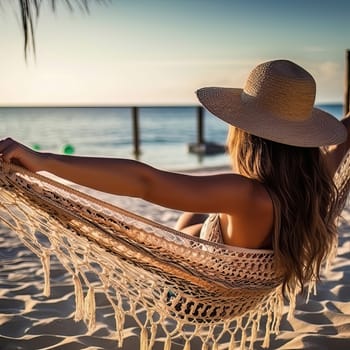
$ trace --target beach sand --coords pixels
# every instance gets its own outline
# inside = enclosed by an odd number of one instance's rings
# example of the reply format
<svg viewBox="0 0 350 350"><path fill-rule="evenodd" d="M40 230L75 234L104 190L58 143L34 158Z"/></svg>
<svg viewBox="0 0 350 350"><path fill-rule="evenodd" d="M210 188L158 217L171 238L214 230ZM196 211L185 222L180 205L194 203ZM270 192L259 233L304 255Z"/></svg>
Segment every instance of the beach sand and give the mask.
<svg viewBox="0 0 350 350"><path fill-rule="evenodd" d="M71 277L57 261L53 260L51 264L51 296L47 298L43 296L43 275L40 260L23 245L15 233L2 226L0 232L0 316L0 350L23 349L27 350L42 349L62 349L66 350L89 349L118 349L114 336L114 323L113 310L102 293L97 293L96 297L97 311L96 315L97 326L91 335L87 335L87 328L83 322L74 322L75 301ZM287 321L286 317L287 307L284 313L279 336L271 336L270 349L329 349L346 350L350 348L350 205L345 208L339 227L339 245L337 257L317 287L317 294L312 296L306 305L304 298L298 297L294 320ZM88 192L102 199L169 226L173 226L179 214L178 212L152 205L144 201L132 198L126 198L90 191ZM130 318L126 332L127 338L124 342L123 349L131 350L138 349L138 329ZM261 332L253 349L262 349L263 334ZM171 349L182 349L182 344L175 345ZM228 344L220 344L219 349L226 349ZM159 342L153 349L163 349ZM192 350L198 348L194 343Z"/></svg>

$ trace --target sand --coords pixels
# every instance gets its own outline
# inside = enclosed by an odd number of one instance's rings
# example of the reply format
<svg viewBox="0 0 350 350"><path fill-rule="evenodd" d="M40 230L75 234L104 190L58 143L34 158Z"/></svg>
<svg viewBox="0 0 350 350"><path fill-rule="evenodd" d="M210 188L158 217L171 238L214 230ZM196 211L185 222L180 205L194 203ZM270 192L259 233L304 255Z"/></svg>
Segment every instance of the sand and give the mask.
<svg viewBox="0 0 350 350"><path fill-rule="evenodd" d="M22 244L15 233L4 227L0 227L0 350L19 349L62 349L66 350L89 349L119 349L113 337L114 327L113 311L101 293L96 295L97 313L97 326L94 332L88 336L84 322L75 322L73 318L75 307L74 294L71 279L58 261L53 260L51 266L51 295L48 299L42 295L43 275L40 260ZM307 304L303 298L298 298L294 320L287 321L284 313L279 335L271 337L270 349L331 349L344 350L350 348L350 205L344 210L339 229L339 243L338 254L331 267L317 287L317 295L312 296ZM118 205L166 225L173 226L179 214L178 212L155 206L138 199L121 197L89 191L100 198ZM132 320L128 320L127 338L124 342L123 349L131 350L138 349L138 331ZM262 333L253 349L262 349ZM219 349L226 349L228 344L220 344ZM171 349L181 349L182 345L175 345ZM154 349L162 349L159 343ZM192 349L197 349L195 344Z"/></svg>

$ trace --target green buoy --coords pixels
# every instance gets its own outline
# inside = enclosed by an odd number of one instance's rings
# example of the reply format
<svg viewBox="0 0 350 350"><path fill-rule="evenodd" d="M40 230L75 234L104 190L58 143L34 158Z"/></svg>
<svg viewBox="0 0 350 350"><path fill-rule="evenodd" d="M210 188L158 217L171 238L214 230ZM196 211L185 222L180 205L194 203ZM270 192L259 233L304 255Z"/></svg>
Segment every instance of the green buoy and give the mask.
<svg viewBox="0 0 350 350"><path fill-rule="evenodd" d="M37 151L40 150L41 150L41 148L40 144L36 143L35 142L32 146L33 149Z"/></svg>
<svg viewBox="0 0 350 350"><path fill-rule="evenodd" d="M75 150L74 146L70 144L66 144L63 149L63 153L67 155L70 155L74 154Z"/></svg>

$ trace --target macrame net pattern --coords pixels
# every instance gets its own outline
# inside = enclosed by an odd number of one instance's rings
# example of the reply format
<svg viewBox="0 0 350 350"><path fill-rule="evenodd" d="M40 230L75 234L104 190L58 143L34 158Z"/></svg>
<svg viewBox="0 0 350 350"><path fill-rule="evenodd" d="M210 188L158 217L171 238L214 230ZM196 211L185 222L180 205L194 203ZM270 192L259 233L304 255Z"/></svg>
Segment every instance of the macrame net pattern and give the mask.
<svg viewBox="0 0 350 350"><path fill-rule="evenodd" d="M132 316L140 328L140 350L150 350L156 342L163 342L165 350L170 350L173 341L182 340L185 350L189 350L194 339L202 343L202 350L218 348L220 341L224 339L230 350L239 345L241 349L252 348L259 330L264 333L263 347L268 347L270 335L278 332L283 306L281 288L282 276L275 269L273 251L236 248L191 237L101 201L41 175L31 173L15 165L0 163L0 220L16 232L26 246L41 259L45 278L44 295L50 296L50 256L56 256L71 275L74 287L76 305L75 320L84 320L91 332L95 325L95 291L102 290L113 308L115 316L115 338L119 347L123 346L125 316ZM349 155L339 169L347 174L337 175L338 186L342 195L338 207L344 206L349 187ZM294 306L293 301L290 307L292 313Z"/></svg>
<svg viewBox="0 0 350 350"><path fill-rule="evenodd" d="M350 149L344 157L337 170L334 176L334 181L336 186L338 190L338 202L336 208L338 217L340 216L343 209L344 209L348 196L350 189Z"/></svg>

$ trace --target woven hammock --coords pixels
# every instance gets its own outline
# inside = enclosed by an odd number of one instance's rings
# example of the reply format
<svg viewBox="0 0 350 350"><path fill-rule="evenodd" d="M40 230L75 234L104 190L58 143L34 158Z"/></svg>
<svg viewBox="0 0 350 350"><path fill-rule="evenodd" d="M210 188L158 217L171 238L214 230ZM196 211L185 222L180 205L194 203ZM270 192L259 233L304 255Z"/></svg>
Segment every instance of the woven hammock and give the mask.
<svg viewBox="0 0 350 350"><path fill-rule="evenodd" d="M184 349L189 350L193 341L202 344L202 350L217 349L221 342L227 343L230 350L239 345L241 349L252 348L259 331L264 335L263 347L269 347L270 335L278 332L284 304L281 289L282 276L275 269L273 251L238 248L210 242L189 236L116 207L43 176L29 172L15 165L0 163L0 220L16 232L26 246L41 259L45 278L44 295L50 296L50 256L55 256L72 276L76 301L75 321L84 320L91 332L95 325L95 291L103 291L114 310L117 346L122 347L126 315L132 316L140 328L140 350L151 350L157 341L164 343L164 350L170 350L173 341L184 343ZM340 213L345 203L349 189L349 155L343 161L335 177L340 194L338 209ZM290 315L294 308L293 295L290 304Z"/></svg>

